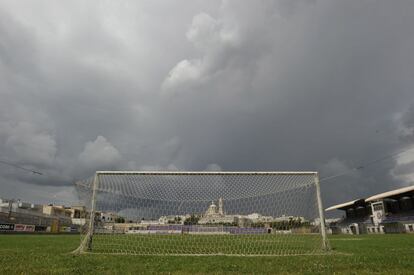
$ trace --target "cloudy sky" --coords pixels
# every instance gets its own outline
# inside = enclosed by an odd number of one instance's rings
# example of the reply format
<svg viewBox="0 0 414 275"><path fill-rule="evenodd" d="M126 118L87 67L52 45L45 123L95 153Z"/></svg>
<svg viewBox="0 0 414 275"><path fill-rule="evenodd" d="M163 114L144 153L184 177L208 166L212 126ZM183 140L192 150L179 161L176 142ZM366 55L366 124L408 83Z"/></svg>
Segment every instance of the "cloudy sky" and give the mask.
<svg viewBox="0 0 414 275"><path fill-rule="evenodd" d="M39 202L58 202L69 203L77 200L73 185L76 180L88 177L96 170L122 169L221 170L319 170L322 177L340 173L363 163L414 145L414 1L364 0L360 1L304 0L210 1L192 0L166 1L0 1L0 160L6 161L44 172L42 177L5 165L0 165L0 197L10 197ZM414 181L414 152L410 151L397 157L333 180L325 182L322 189L326 205L408 185Z"/></svg>

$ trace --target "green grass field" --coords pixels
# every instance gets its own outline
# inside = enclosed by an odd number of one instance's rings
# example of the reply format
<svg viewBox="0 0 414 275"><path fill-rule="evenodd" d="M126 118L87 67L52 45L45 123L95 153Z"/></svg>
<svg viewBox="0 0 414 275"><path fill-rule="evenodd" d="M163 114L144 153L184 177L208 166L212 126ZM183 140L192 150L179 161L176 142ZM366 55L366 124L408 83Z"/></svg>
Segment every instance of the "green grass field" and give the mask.
<svg viewBox="0 0 414 275"><path fill-rule="evenodd" d="M209 274L231 273L235 274L244 273L267 274L282 273L369 274L375 273L402 274L414 274L414 235L391 235L331 236L330 240L334 253L328 255L294 256L256 257L223 256L137 256L94 254L75 256L69 253L79 245L80 236L68 235L0 235L0 274L127 274L150 273L179 274Z"/></svg>
<svg viewBox="0 0 414 275"><path fill-rule="evenodd" d="M322 241L320 234L287 234L283 235L277 234L250 234L206 235L170 234L163 235L156 234L121 234L117 235L95 235L93 243L93 252L98 253L130 253L142 255L153 254L161 254L178 255L182 254L199 255L246 255L287 255L310 254L319 254L323 253L321 246Z"/></svg>

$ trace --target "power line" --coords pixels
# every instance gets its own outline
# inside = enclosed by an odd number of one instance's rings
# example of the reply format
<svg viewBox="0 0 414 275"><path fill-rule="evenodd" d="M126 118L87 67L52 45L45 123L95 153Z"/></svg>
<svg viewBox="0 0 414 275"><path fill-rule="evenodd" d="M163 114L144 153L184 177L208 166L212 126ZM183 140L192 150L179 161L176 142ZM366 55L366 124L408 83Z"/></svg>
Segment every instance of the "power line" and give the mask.
<svg viewBox="0 0 414 275"><path fill-rule="evenodd" d="M329 180L346 175L355 171L363 169L367 167L383 161L388 159L392 159L398 156L414 149L414 146L410 146L410 147L381 157L367 162L358 166L356 166L338 174L325 177L320 179L320 182Z"/></svg>
<svg viewBox="0 0 414 275"><path fill-rule="evenodd" d="M44 174L40 172L35 170L28 169L22 166L12 163L6 161L0 160L0 163L13 167L19 169L39 175L43 175Z"/></svg>

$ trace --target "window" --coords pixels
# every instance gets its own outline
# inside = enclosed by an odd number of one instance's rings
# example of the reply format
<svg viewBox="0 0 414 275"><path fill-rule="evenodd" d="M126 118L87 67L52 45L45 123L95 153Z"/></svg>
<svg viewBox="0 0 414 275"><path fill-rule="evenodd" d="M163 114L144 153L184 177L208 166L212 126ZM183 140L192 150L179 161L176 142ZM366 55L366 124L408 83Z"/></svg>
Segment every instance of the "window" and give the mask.
<svg viewBox="0 0 414 275"><path fill-rule="evenodd" d="M410 224L408 227L409 231L412 232L414 231L413 225Z"/></svg>

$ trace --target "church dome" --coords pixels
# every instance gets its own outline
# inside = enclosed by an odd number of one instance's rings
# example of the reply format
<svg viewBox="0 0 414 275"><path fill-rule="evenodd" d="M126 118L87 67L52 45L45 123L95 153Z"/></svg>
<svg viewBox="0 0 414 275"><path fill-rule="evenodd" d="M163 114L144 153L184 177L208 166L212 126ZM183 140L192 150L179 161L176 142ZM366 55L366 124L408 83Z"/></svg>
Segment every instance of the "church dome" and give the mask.
<svg viewBox="0 0 414 275"><path fill-rule="evenodd" d="M211 204L208 208L206 212L206 215L212 215L217 213L217 207L214 202L213 200Z"/></svg>

